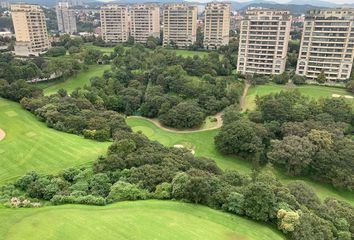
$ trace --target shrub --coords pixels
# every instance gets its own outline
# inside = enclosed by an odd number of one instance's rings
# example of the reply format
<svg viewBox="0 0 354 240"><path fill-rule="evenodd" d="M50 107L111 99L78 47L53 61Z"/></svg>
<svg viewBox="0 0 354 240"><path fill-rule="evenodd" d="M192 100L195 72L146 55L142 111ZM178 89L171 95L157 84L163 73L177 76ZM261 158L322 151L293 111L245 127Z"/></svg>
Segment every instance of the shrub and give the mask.
<svg viewBox="0 0 354 240"><path fill-rule="evenodd" d="M120 201L129 200L142 200L147 198L149 193L145 190L138 187L137 185L121 181L116 182L111 188L111 190L107 198L107 201L110 202Z"/></svg>

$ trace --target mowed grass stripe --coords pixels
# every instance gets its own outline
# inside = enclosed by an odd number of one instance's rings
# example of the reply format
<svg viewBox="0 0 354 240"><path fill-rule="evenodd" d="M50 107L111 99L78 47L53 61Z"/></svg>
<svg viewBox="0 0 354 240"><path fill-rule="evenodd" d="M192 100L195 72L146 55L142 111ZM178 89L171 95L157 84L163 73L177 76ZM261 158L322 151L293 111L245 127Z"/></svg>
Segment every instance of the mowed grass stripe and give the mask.
<svg viewBox="0 0 354 240"><path fill-rule="evenodd" d="M115 239L162 239L175 240L186 239L220 240L229 239L256 240L275 240L286 239L279 231L268 226L244 218L214 210L203 206L171 201L147 200L149 201L125 202L117 203L103 207L70 205L43 208L39 209L0 209L0 220L4 223L0 229L0 234L3 240L31 239L46 239L50 240L63 239L69 240L74 239L103 239L108 240Z"/></svg>
<svg viewBox="0 0 354 240"><path fill-rule="evenodd" d="M37 120L34 115L23 109L19 104L4 99L0 99L0 128L4 129L7 134L5 139L0 142L0 184L6 181L11 180L24 174L29 171L34 170L44 173L55 173L65 168L73 166L84 165L95 160L100 155L105 154L107 147L111 144L108 142L102 143L86 139L79 136L58 131L49 128L43 123ZM10 111L14 111L17 115L12 117L7 114L5 114Z"/></svg>

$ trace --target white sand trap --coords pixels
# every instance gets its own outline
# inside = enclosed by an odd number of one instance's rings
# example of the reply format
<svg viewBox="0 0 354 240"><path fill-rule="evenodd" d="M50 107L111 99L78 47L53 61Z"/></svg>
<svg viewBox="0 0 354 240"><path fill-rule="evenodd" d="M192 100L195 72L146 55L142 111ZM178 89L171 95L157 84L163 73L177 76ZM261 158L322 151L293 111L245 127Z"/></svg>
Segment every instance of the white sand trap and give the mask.
<svg viewBox="0 0 354 240"><path fill-rule="evenodd" d="M348 99L353 99L354 97L349 95L345 95L344 97Z"/></svg>
<svg viewBox="0 0 354 240"><path fill-rule="evenodd" d="M176 148L184 148L186 147L180 144L177 144L173 146ZM191 149L186 148L188 149L186 150L188 150L194 155L195 154L195 150Z"/></svg>
<svg viewBox="0 0 354 240"><path fill-rule="evenodd" d="M0 128L0 141L1 141L5 138L6 134L5 131Z"/></svg>
<svg viewBox="0 0 354 240"><path fill-rule="evenodd" d="M332 97L338 98L342 96L338 94L332 94Z"/></svg>

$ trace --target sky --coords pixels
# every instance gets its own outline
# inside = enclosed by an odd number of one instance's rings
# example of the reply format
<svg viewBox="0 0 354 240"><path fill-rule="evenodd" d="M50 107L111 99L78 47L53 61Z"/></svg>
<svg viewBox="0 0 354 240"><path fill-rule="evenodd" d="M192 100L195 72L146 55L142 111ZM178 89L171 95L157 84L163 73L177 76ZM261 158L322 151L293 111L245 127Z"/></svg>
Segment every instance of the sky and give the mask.
<svg viewBox="0 0 354 240"><path fill-rule="evenodd" d="M334 2L338 4L349 3L354 3L354 0L336 0L332 1L326 1L329 2ZM268 1L272 1L280 3L286 3L290 1L291 0L270 0ZM235 1L242 2L247 2L251 0L237 0ZM309 0L309 4L311 1ZM325 1L327 0L322 0Z"/></svg>

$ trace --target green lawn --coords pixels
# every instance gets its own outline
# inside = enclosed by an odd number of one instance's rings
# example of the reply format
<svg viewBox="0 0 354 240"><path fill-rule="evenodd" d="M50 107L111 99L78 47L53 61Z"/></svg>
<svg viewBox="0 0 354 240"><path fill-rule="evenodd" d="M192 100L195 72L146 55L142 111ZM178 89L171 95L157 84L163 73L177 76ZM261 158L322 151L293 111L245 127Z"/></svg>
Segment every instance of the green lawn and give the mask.
<svg viewBox="0 0 354 240"><path fill-rule="evenodd" d="M128 125L131 126L134 131L141 131L148 137L153 140L155 140L167 146L173 146L178 144L182 144L193 145L197 156L201 156L211 158L215 160L221 168L226 169L236 169L240 172L247 174L251 172L251 165L249 162L240 160L235 157L231 156L224 156L217 151L214 144L213 140L215 135L217 134L218 130L213 130L200 132L190 133L173 133L165 131L159 128L149 121L144 119L136 118L128 118L127 121Z"/></svg>
<svg viewBox="0 0 354 240"><path fill-rule="evenodd" d="M135 132L140 131L144 133L148 137L153 140L155 140L167 146L172 146L176 144L184 144L190 146L190 145L194 146L196 156L201 156L210 158L215 160L219 167L223 169L235 169L244 174L248 174L251 173L251 165L247 160L243 160L235 156L226 156L219 153L216 149L214 143L214 137L219 130L214 130L192 133L173 133L162 130L149 121L144 119L136 118L128 118L127 121L128 125L132 127ZM316 192L321 199L325 199L327 197L334 197L349 202L354 205L354 192L350 192L342 190L338 190L329 185L319 183L306 178L291 178L286 176L279 171L275 171L276 176L284 183L295 180L300 180L311 186Z"/></svg>
<svg viewBox="0 0 354 240"><path fill-rule="evenodd" d="M102 76L105 70L109 70L110 69L110 65L95 65L93 66L89 66L89 69L85 71L81 72L74 76L64 81L56 81L38 84L38 86L44 89L45 96L46 95L48 95L56 93L60 88L66 89L69 93L76 89L77 88L83 87L85 85L89 85L90 83L90 78L97 76Z"/></svg>
<svg viewBox="0 0 354 240"><path fill-rule="evenodd" d="M33 209L0 209L0 219L1 223L0 234L2 240L18 240L22 239L31 240L44 239L49 240L100 239L111 240L134 240L142 239L147 240L162 239L171 240L186 240L190 239L197 240L226 240L230 239L251 240L278 240L286 238L279 231L262 224L244 218L214 210L203 206L171 201L147 200L149 201L122 202L102 207L78 205L66 205Z"/></svg>
<svg viewBox="0 0 354 240"><path fill-rule="evenodd" d="M298 89L301 93L305 95L316 99L328 97L332 97L332 94L345 95L349 95L354 96L348 92L344 89L332 87L319 86L313 85L304 85L300 86L296 86L295 89ZM254 87L250 87L246 98L246 105L245 109L253 110L256 107L255 102L256 95L263 96L272 93L280 92L282 90L288 89L288 87L284 85L269 84L265 85L259 85ZM354 98L346 100L354 106Z"/></svg>
<svg viewBox="0 0 354 240"><path fill-rule="evenodd" d="M37 120L33 114L25 110L17 103L0 98L0 127L6 132L6 136L4 140L0 142L0 184L18 177L29 171L34 170L44 173L55 173L61 170L69 167L91 163L100 155L105 154L106 150L110 143L102 143L85 139L79 136L58 131L49 128L43 123Z"/></svg>

